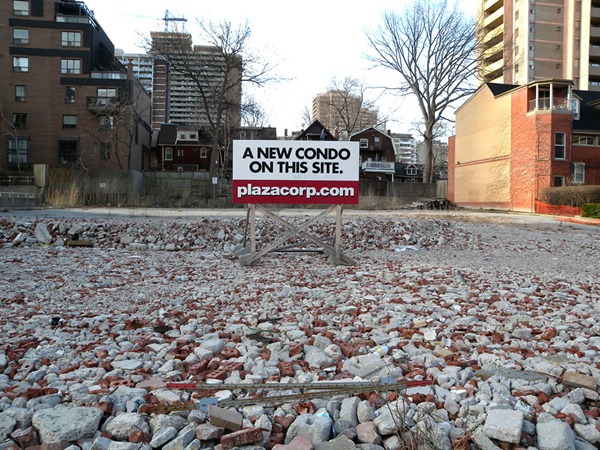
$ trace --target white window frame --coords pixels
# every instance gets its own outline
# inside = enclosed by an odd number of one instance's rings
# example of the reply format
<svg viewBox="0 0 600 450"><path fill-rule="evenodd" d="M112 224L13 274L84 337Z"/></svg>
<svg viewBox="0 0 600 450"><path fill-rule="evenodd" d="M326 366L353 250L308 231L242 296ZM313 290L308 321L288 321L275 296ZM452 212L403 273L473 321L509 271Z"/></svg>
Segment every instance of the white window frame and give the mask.
<svg viewBox="0 0 600 450"><path fill-rule="evenodd" d="M554 186L557 187L565 186L565 183L564 176L554 176L553 179Z"/></svg>
<svg viewBox="0 0 600 450"><path fill-rule="evenodd" d="M173 161L173 148L171 147L165 147L164 150L164 160L167 161Z"/></svg>
<svg viewBox="0 0 600 450"><path fill-rule="evenodd" d="M77 31L61 31L61 46L66 47L82 47L82 36L81 32Z"/></svg>
<svg viewBox="0 0 600 450"><path fill-rule="evenodd" d="M177 148L177 157L180 158L184 157L185 153L184 149L179 148L178 150Z"/></svg>
<svg viewBox="0 0 600 450"><path fill-rule="evenodd" d="M596 138L594 135L580 135L582 134L576 135L574 134L572 138L572 143L573 145L582 146L595 146Z"/></svg>
<svg viewBox="0 0 600 450"><path fill-rule="evenodd" d="M575 184L585 184L585 163L579 162L574 162L573 165L572 183Z"/></svg>
<svg viewBox="0 0 600 450"><path fill-rule="evenodd" d="M77 75L81 74L81 59L66 58L62 58L60 62L60 73L62 74Z"/></svg>
<svg viewBox="0 0 600 450"><path fill-rule="evenodd" d="M413 167L407 167L405 170L407 175L417 175L417 169Z"/></svg>
<svg viewBox="0 0 600 450"><path fill-rule="evenodd" d="M566 149L567 151L566 142L566 132L555 132L554 134L553 157L553 159L560 160L566 160ZM562 135L562 143L558 143L558 137ZM562 149L562 156L559 156L559 150Z"/></svg>
<svg viewBox="0 0 600 450"><path fill-rule="evenodd" d="M580 116L580 103L579 99L575 98L574 97L571 101L571 109L573 120L579 120Z"/></svg>
<svg viewBox="0 0 600 450"><path fill-rule="evenodd" d="M201 147L200 150L200 155L199 157L204 159L208 157L208 152L207 148L203 147Z"/></svg>
<svg viewBox="0 0 600 450"><path fill-rule="evenodd" d="M28 0L13 0L13 15L22 16L29 16L30 14L30 5Z"/></svg>
<svg viewBox="0 0 600 450"><path fill-rule="evenodd" d="M29 72L29 59L28 57L20 56L14 56L13 59L13 72Z"/></svg>
<svg viewBox="0 0 600 450"><path fill-rule="evenodd" d="M13 43L16 44L29 44L29 29L15 28L13 30ZM19 38L18 34L22 34Z"/></svg>

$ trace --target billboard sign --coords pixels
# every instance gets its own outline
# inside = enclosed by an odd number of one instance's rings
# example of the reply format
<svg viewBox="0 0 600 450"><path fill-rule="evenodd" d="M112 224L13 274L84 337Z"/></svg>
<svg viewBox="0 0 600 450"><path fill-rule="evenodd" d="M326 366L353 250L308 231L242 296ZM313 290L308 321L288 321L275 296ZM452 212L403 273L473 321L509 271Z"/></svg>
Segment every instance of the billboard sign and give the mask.
<svg viewBox="0 0 600 450"><path fill-rule="evenodd" d="M277 140L233 140L233 203L326 204L357 204L359 187L359 143L347 141L299 141Z"/></svg>

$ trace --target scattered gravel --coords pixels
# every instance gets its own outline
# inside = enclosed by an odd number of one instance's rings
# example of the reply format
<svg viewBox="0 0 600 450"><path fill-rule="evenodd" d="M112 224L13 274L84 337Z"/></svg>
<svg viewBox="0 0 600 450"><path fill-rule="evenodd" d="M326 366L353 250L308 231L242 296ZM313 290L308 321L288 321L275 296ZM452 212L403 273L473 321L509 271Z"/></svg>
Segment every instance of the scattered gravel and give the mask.
<svg viewBox="0 0 600 450"><path fill-rule="evenodd" d="M334 266L320 253L269 253L254 266L241 266L233 254L245 238L243 218L0 218L0 303L0 450L54 443L49 449L120 450L239 448L266 449L339 448L358 449L431 448L501 448L576 449L596 448L600 440L598 381L600 374L600 283L600 240L597 233L499 223L472 223L443 218L411 218L374 216L350 216L343 219L343 248L357 265ZM260 404L211 411L162 411L157 408L215 395L223 401L241 399L247 390L227 388L226 383L314 383L320 381L380 381L390 378L410 383L405 390L297 400L276 405ZM165 383L187 381L217 383L216 394L169 387ZM279 225L260 218L257 229L258 241L265 243L283 230ZM319 236L333 236L333 222L325 219L308 230ZM429 380L430 386L411 386L410 382Z"/></svg>

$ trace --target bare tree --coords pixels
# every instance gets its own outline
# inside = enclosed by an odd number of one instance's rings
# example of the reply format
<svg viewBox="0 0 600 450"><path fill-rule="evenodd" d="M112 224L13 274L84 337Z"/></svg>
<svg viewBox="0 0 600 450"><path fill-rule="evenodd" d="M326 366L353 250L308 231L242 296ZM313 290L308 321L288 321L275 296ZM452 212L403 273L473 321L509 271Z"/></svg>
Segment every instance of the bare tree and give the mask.
<svg viewBox="0 0 600 450"><path fill-rule="evenodd" d="M134 79L122 90L119 96L107 100L105 105L99 107L94 118L96 126L86 128L85 132L93 138L88 148L83 149L87 156L104 161L108 168L115 167L124 174L136 166L131 158L140 156L137 151L139 141L150 134L150 117L151 107L150 98L146 93L138 80ZM81 154L77 164L86 171L84 154Z"/></svg>
<svg viewBox="0 0 600 450"><path fill-rule="evenodd" d="M9 137L9 141L13 141L15 146L14 148L16 165L19 172L21 171L21 160L22 154L21 154L19 134L17 128L11 119L6 116L3 108L1 98L0 101L0 130L1 134L5 134ZM11 160L10 153L13 149L9 149L6 157L7 164L10 164Z"/></svg>
<svg viewBox="0 0 600 450"><path fill-rule="evenodd" d="M400 77L400 85L391 89L402 95L414 95L417 99L423 121L422 134L426 147L424 174L424 182L433 182L433 156L432 147L435 136L436 125L445 119L443 114L458 101L473 93L478 68L476 50L478 45L475 21L467 17L458 8L456 3L450 5L447 0L415 0L400 13L390 12L383 13L382 24L374 31L366 33L372 52L368 57L372 62L397 72Z"/></svg>
<svg viewBox="0 0 600 450"><path fill-rule="evenodd" d="M327 93L328 97L328 105L330 118L329 122L330 128L337 129L342 139L347 139L354 132L370 126L376 127L380 124L378 117L378 113L375 103L366 98L366 93L367 87L357 79L352 77L346 77L341 80L333 78Z"/></svg>
<svg viewBox="0 0 600 450"><path fill-rule="evenodd" d="M231 140L224 134L240 125L240 115L243 83L260 87L276 79L270 75L275 66L257 54L252 52L249 46L251 30L247 22L236 27L228 20L217 23L199 20L201 38L205 44L193 47L190 34L173 29L163 33L153 33L153 38L147 42L150 53L167 62L172 71L189 80L199 97L199 125L206 126L207 131L213 136L210 171L212 177L224 171L227 166L225 142Z"/></svg>
<svg viewBox="0 0 600 450"><path fill-rule="evenodd" d="M248 127L264 127L268 126L268 117L263 107L251 96L247 95L248 96L244 96L241 113L242 117L242 125Z"/></svg>

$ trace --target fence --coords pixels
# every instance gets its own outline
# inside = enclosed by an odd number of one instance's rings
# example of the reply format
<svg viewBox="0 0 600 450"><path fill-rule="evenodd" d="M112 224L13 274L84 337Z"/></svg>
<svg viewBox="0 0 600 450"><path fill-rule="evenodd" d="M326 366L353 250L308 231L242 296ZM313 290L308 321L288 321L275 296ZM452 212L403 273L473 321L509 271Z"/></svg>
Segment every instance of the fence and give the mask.
<svg viewBox="0 0 600 450"><path fill-rule="evenodd" d="M582 208L565 205L552 205L538 201L535 201L535 212L541 214L555 215L564 216L582 216Z"/></svg>
<svg viewBox="0 0 600 450"><path fill-rule="evenodd" d="M438 189L436 184L414 183L405 183L371 180L360 180L359 196L375 196L391 198L401 203L411 203L420 199L429 199L436 198L438 193Z"/></svg>

